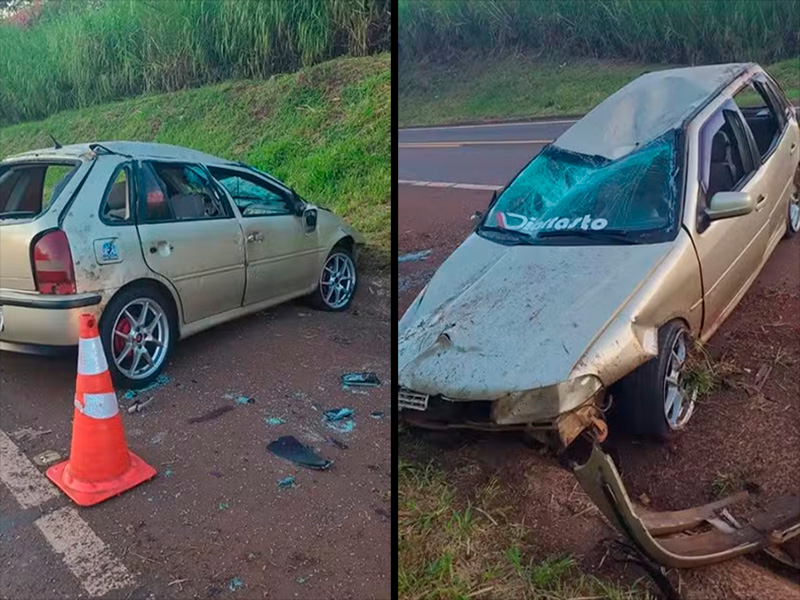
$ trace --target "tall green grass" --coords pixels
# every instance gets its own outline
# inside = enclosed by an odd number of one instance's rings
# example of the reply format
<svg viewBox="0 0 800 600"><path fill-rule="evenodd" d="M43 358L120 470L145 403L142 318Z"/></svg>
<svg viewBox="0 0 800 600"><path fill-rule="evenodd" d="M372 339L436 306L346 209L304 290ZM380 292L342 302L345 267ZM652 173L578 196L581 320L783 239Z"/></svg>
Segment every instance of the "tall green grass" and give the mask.
<svg viewBox="0 0 800 600"><path fill-rule="evenodd" d="M143 93L171 91L232 78L265 78L278 73L290 72L341 55L363 56L391 48L391 0L101 0L93 5L62 0L48 14L48 3L40 21L29 30L0 23L0 125L41 118L67 108L83 107Z"/></svg>
<svg viewBox="0 0 800 600"><path fill-rule="evenodd" d="M551 56L555 54L621 59L632 61L688 64L745 61L772 62L800 54L800 0L398 0L399 49L401 61L437 60L448 61L466 51L480 52L532 50Z"/></svg>

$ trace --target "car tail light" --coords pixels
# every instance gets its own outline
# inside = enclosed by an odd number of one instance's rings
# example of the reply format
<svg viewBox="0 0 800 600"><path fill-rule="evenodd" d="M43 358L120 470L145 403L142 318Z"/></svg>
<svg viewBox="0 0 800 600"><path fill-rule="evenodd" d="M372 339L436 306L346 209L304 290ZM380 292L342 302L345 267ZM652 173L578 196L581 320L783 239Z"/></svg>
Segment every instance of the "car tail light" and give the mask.
<svg viewBox="0 0 800 600"><path fill-rule="evenodd" d="M65 233L61 230L53 230L42 235L35 243L33 249L33 271L38 291L43 294L56 295L75 294L76 290L74 268L68 241Z"/></svg>

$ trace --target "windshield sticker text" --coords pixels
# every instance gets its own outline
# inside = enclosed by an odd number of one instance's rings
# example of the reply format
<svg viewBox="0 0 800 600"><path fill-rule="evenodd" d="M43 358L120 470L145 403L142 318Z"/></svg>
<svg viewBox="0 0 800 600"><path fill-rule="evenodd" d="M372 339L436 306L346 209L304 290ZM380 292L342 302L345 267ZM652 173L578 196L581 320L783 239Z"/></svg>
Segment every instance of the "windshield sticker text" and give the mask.
<svg viewBox="0 0 800 600"><path fill-rule="evenodd" d="M590 215L572 218L562 217L555 217L545 220L538 220L534 217L530 219L523 215L505 212L496 212L497 227L513 230L529 232L553 230L570 230L575 229L590 230L601 230L607 227L608 221L603 218L594 218Z"/></svg>

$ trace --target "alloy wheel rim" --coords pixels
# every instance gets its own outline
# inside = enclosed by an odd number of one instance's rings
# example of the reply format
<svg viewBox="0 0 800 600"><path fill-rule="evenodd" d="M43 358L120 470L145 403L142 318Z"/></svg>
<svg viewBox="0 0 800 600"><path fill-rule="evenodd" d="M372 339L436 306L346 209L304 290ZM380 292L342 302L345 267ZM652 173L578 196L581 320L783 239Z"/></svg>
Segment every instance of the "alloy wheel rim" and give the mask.
<svg viewBox="0 0 800 600"><path fill-rule="evenodd" d="M790 200L789 211L789 223L793 232L797 232L800 231L800 193L795 193Z"/></svg>
<svg viewBox="0 0 800 600"><path fill-rule="evenodd" d="M685 335L682 331L676 338L670 350L670 355L667 367L663 390L664 400L664 415L671 430L678 430L683 428L691 417L694 409L696 397L696 390L689 390L684 375L687 354L686 339Z"/></svg>
<svg viewBox="0 0 800 600"><path fill-rule="evenodd" d="M356 282L355 266L350 256L343 253L335 253L328 258L320 276L320 287L322 299L329 308L336 309L341 308L347 304L352 296Z"/></svg>
<svg viewBox="0 0 800 600"><path fill-rule="evenodd" d="M141 298L129 302L117 315L112 331L112 357L117 368L124 376L135 380L147 378L159 369L165 358L169 342L169 326L166 313L153 299Z"/></svg>

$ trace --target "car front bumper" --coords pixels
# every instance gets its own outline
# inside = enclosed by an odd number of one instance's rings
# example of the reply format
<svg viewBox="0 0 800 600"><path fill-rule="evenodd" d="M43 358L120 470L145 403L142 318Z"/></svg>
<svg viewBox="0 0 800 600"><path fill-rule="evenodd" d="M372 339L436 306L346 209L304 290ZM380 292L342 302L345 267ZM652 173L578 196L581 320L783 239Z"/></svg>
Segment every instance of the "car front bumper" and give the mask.
<svg viewBox="0 0 800 600"><path fill-rule="evenodd" d="M59 296L54 296L8 290L0 290L0 350L40 354L53 354L77 345L79 337L79 326L80 316L87 313L99 317L101 297L99 293L89 293Z"/></svg>

